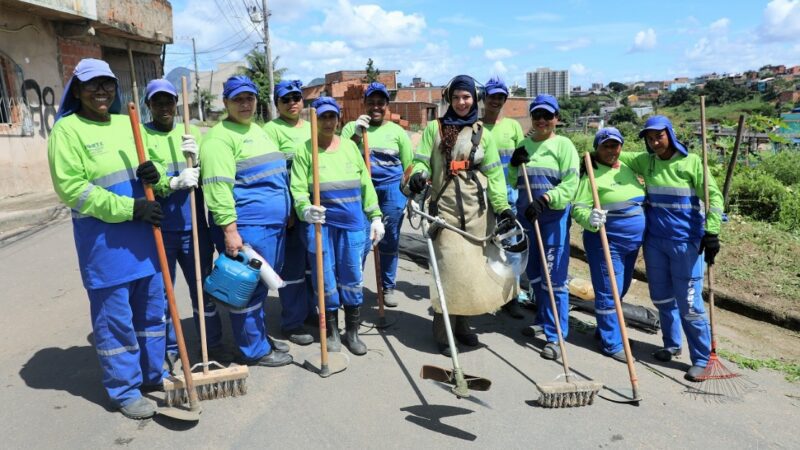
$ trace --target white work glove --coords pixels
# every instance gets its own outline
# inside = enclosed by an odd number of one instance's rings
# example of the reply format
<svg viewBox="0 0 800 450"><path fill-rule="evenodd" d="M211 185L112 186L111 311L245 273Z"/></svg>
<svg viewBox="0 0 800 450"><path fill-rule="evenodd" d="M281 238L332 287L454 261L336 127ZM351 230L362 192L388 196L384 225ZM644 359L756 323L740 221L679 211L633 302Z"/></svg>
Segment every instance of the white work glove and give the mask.
<svg viewBox="0 0 800 450"><path fill-rule="evenodd" d="M368 128L371 118L369 115L364 114L358 117L355 124L355 134L360 137L362 136L364 130Z"/></svg>
<svg viewBox="0 0 800 450"><path fill-rule="evenodd" d="M593 208L589 216L589 221L588 219L590 225L595 228L599 228L606 223L606 219L608 211L604 210L595 209Z"/></svg>
<svg viewBox="0 0 800 450"><path fill-rule="evenodd" d="M191 157L196 165L199 160L198 158L199 154L199 148L193 135L189 134L182 135L181 149L185 158Z"/></svg>
<svg viewBox="0 0 800 450"><path fill-rule="evenodd" d="M303 217L306 222L310 224L321 223L319 224L325 223L326 208L321 206L316 206L312 205L306 207L303 211Z"/></svg>
<svg viewBox="0 0 800 450"><path fill-rule="evenodd" d="M180 190L194 188L198 187L199 175L199 168L184 168L178 176L170 178L169 183L170 189L174 190Z"/></svg>
<svg viewBox="0 0 800 450"><path fill-rule="evenodd" d="M370 227L370 238L372 242L373 247L379 243L383 238L385 234L385 230L383 222L381 217L377 217L372 220Z"/></svg>

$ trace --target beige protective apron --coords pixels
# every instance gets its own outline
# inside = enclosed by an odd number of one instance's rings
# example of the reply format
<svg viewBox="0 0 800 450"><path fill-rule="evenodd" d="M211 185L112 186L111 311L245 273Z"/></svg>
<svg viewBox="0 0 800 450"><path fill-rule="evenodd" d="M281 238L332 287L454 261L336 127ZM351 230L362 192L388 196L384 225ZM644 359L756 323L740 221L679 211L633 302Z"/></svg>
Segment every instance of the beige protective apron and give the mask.
<svg viewBox="0 0 800 450"><path fill-rule="evenodd" d="M511 298L514 291L515 280L502 278L493 272L487 264L487 249L491 242L477 243L448 229L439 229L433 242L449 314L469 316L495 312ZM430 214L440 216L449 224L461 229L461 209L458 205L456 191L460 189L460 194L466 232L482 238L494 230L495 220L486 192L489 179L478 169L485 153L482 146L478 146L474 156L474 175L481 187L475 181L466 169L457 172L458 184L455 179L446 184L446 158L439 149L441 142L441 122L440 130L432 150L430 167L433 173L431 195L432 201L438 198L438 212L435 208ZM473 134L483 125L479 122L471 127L465 127L460 132L452 152L452 161L467 161L471 152ZM438 292L434 281L430 287L432 306L435 312L441 312Z"/></svg>

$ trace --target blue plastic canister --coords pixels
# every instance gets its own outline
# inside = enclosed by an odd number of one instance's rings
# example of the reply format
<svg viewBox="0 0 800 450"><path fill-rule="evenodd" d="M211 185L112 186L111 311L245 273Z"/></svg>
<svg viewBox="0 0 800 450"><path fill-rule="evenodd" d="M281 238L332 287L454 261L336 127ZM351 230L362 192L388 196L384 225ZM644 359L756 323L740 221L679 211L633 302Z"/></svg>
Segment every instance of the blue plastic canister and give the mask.
<svg viewBox="0 0 800 450"><path fill-rule="evenodd" d="M216 300L235 308L241 308L247 305L260 279L260 269L262 262L257 259L249 259L243 252L239 252L235 259L224 253L219 256L215 262L212 272L206 279L203 286L205 292Z"/></svg>

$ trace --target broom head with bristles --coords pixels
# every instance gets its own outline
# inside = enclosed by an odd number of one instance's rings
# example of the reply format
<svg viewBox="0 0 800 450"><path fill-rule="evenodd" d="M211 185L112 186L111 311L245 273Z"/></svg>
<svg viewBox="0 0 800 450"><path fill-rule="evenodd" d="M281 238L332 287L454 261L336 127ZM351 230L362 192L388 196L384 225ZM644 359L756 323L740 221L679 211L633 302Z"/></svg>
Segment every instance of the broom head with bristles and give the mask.
<svg viewBox="0 0 800 450"><path fill-rule="evenodd" d="M603 383L592 381L570 381L568 382L555 382L542 384L538 384L537 386L541 394L538 400L538 404L543 407L550 408L576 407L587 406L592 404L596 395L603 386Z"/></svg>
<svg viewBox="0 0 800 450"><path fill-rule="evenodd" d="M219 369L210 370L206 373L193 373L192 378L199 400L208 400L245 395L247 391L246 381L249 374L249 367L234 364L226 368L215 362L210 362L209 365L219 365ZM165 393L165 405L171 406L184 404L188 402L188 392L182 376L171 376L162 380ZM199 364L194 367L203 366Z"/></svg>

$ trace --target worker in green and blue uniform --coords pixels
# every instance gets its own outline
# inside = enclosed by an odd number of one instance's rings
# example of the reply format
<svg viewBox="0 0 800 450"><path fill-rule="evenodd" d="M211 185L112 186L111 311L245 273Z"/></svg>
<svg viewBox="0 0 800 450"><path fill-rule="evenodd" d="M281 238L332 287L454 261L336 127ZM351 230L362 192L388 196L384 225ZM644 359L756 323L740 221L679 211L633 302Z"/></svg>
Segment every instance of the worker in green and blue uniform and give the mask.
<svg viewBox="0 0 800 450"><path fill-rule="evenodd" d="M285 230L288 221L290 205L285 157L260 126L253 122L258 91L256 86L247 76L233 76L224 82L223 96L227 117L211 129L203 139L200 155L200 166L205 198L211 217L211 234L218 251L236 257L246 242L277 271L281 269L284 250ZM234 337L244 364L276 367L291 363L292 357L288 353L288 345L270 340L267 334L263 304L267 296L267 288L263 283L259 283L248 304L241 308L231 308L229 312Z"/></svg>
<svg viewBox="0 0 800 450"><path fill-rule="evenodd" d="M569 294L567 280L569 257L569 233L571 204L578 185L578 155L574 145L569 139L555 133L559 117L559 105L557 99L551 95L543 94L534 98L529 107L532 123L532 132L514 152L509 163L509 179L517 181L517 187L521 190L517 203L518 211L524 212L519 222L529 231L531 246L539 247L531 224L538 219L552 286L560 320L560 326L565 340L568 335ZM560 355L554 317L541 264L541 258L533 256L528 260L527 273L537 306L535 325L540 325L543 329L547 342L540 355L546 359L557 359ZM523 176L528 177L534 200L529 203ZM520 164L526 164L526 173L519 173ZM540 250L531 248L531 254L538 255Z"/></svg>
<svg viewBox="0 0 800 450"><path fill-rule="evenodd" d="M376 191L386 231L386 235L379 245L381 277L385 307L397 307L398 301L395 292L399 250L400 229L402 224L407 200L400 187L405 169L410 166L413 156L411 142L405 130L385 118L390 98L389 92L382 83L374 82L369 84L365 92L364 102L367 112L356 120L345 125L341 133L342 138L350 138L356 143L363 154L363 131L367 131L370 154L371 178ZM372 246L368 241L363 255L365 260Z"/></svg>
<svg viewBox="0 0 800 450"><path fill-rule="evenodd" d="M292 342L299 345L310 345L313 341L313 337L302 325L308 317L316 317L316 299L311 288L310 269L301 236L303 231L296 214L292 210L287 228L283 268L280 274L287 286L278 290L282 306L281 325L282 334ZM287 170L291 173L291 167L296 153L302 149L311 136L310 123L299 117L303 108L302 83L298 80L286 80L275 84L274 101L280 116L264 125L264 130L286 157Z"/></svg>
<svg viewBox="0 0 800 450"><path fill-rule="evenodd" d="M644 205L645 195L644 187L635 174L629 167L618 160L625 139L617 128L609 127L598 130L593 143L594 151L592 156L600 209L594 207L591 185L587 175L582 176L579 183L571 216L584 228L583 239L595 295L595 312L602 353L622 362L627 362L609 277L609 271L598 230L604 224L620 299L624 297L631 283L636 262L644 235L645 227Z"/></svg>
<svg viewBox="0 0 800 450"><path fill-rule="evenodd" d="M166 79L153 79L146 85L145 102L151 113L152 120L144 126L143 140L151 158L161 161L165 164L172 191L167 197L159 199L165 217L161 224L162 233L170 273L174 282L176 278L175 266L179 264L189 289L195 325L199 331L199 313L197 305L198 298L194 257L190 200L191 188L198 185L199 167L187 167L186 158L191 157L193 161L198 162L198 144L202 135L197 127L191 125L189 134L185 134L183 126L175 126L178 94L174 85ZM223 348L221 321L214 302L206 298L205 309L206 337L209 359L223 363L231 362L232 356ZM202 208L198 208L197 227L201 280L210 272L213 247L209 236L207 223ZM178 357L178 347L171 319L167 313L167 355L169 363L174 364ZM203 206L202 190L198 188L196 192L197 205Z"/></svg>
<svg viewBox="0 0 800 450"><path fill-rule="evenodd" d="M509 95L508 86L498 77L492 77L485 85L484 114L482 120L485 129L490 131L497 147L506 180L508 201L515 215L517 213L516 204L519 192L514 183L509 181L508 174L508 165L515 149L520 146L525 136L521 126L517 120L507 117L502 117L502 110ZM528 296L524 291L520 291L517 298L513 298L502 307L513 318L522 319L524 316L520 307L520 303L528 302Z"/></svg>
<svg viewBox="0 0 800 450"><path fill-rule="evenodd" d="M160 203L144 199L144 183L152 185L157 193L169 192L162 168L150 161L134 166L138 158L129 118L120 114L121 104L118 80L104 60L83 59L77 65L65 88L55 123L48 141L48 158L53 186L60 199L71 208L74 237L82 281L89 297L94 345L102 372L102 383L116 409L128 418L143 419L154 416L155 406L143 397L141 393L160 388L165 373L163 369L165 350L164 287L158 261L152 227L159 225L163 217Z"/></svg>
<svg viewBox="0 0 800 450"><path fill-rule="evenodd" d="M366 241L376 244L383 238L384 232L377 196L364 162L354 142L335 135L340 115L340 109L334 98L320 97L311 104L319 119L318 139L319 149L319 183L321 206L312 205L313 185L312 146L311 140L307 141L305 148L297 153L292 166L291 187L295 210L304 223L304 238L312 271L313 287L316 293L323 288L325 299L326 328L329 335L327 342L328 351L340 351L341 343L338 327L338 310L342 305L345 311L345 344L354 355L364 355L368 349L359 337L360 311L363 300L362 252ZM315 231L317 223L321 224L324 266L324 286L317 286ZM366 231L365 216L370 221L369 236Z"/></svg>
<svg viewBox="0 0 800 450"><path fill-rule="evenodd" d="M622 152L619 160L644 178L647 193L645 206L647 229L644 244L644 255L651 299L659 312L664 347L653 354L658 360L666 362L681 354L682 342L681 327L686 335L692 365L684 375L688 381L700 381L710 356L711 346L710 331L702 297L704 261L712 266L720 248L719 237L722 209L722 197L713 177L709 177L710 214L707 218L703 209L704 173L702 160L697 154L689 153L685 145L677 140L668 117L656 115L648 118L639 136L645 139L647 152L636 153Z"/></svg>

